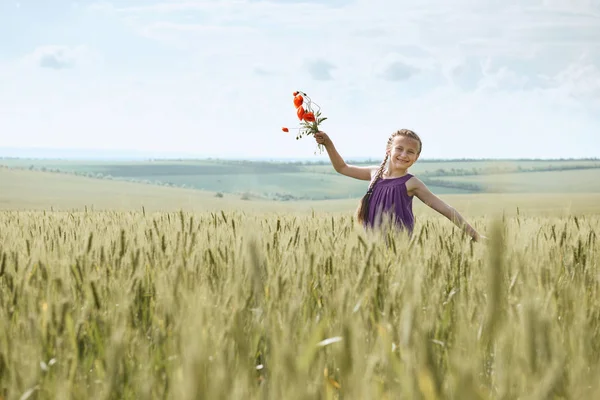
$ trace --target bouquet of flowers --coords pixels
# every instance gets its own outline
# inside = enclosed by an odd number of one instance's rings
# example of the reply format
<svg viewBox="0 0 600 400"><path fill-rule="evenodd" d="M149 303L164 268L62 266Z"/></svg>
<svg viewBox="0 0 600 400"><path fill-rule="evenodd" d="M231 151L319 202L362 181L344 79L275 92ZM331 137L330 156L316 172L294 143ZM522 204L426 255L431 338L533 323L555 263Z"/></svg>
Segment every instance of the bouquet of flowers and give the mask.
<svg viewBox="0 0 600 400"><path fill-rule="evenodd" d="M321 116L320 106L312 101L306 93L299 91L295 91L293 94L293 102L297 112L297 116L300 121L300 127L293 129L298 129L298 133L296 136L296 140L308 135L313 135L319 132L319 125L328 118ZM323 145L318 144L319 152L320 154L323 150ZM284 127L281 129L285 132L289 132L289 128ZM313 109L313 104L317 109Z"/></svg>

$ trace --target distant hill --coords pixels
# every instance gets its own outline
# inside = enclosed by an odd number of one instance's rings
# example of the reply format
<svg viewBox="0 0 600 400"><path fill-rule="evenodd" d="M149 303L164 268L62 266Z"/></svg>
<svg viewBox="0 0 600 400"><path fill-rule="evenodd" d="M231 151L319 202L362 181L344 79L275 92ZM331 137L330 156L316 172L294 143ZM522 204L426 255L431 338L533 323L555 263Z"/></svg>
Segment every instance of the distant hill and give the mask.
<svg viewBox="0 0 600 400"><path fill-rule="evenodd" d="M0 160L0 165L10 168L75 175L96 179L124 181L221 193L231 196L241 196L283 201L358 199L364 195L369 182L343 176L335 172L330 162L268 161L233 160L80 160L5 158ZM436 195L480 193L539 193L554 192L600 193L600 161L584 160L467 161L463 160L418 162L409 171L427 184Z"/></svg>
<svg viewBox="0 0 600 400"><path fill-rule="evenodd" d="M0 210L35 210L58 211L109 210L154 212L159 211L170 211L217 212L221 210L242 212L315 214L342 213L351 217L358 203L356 199L282 202L228 194L218 197L218 193L214 192L91 178L69 174L0 168ZM440 196L466 216L496 215L503 213L507 215L545 215L600 214L600 193L549 194L445 194ZM437 215L415 198L415 215Z"/></svg>
<svg viewBox="0 0 600 400"><path fill-rule="evenodd" d="M216 193L196 190L165 187L128 182L94 179L68 174L0 168L0 208L18 210L70 210L74 209L117 210L139 210L168 211L182 209L202 211L225 209L250 210L254 208L264 208L264 201L251 199L245 200L232 196L216 197Z"/></svg>

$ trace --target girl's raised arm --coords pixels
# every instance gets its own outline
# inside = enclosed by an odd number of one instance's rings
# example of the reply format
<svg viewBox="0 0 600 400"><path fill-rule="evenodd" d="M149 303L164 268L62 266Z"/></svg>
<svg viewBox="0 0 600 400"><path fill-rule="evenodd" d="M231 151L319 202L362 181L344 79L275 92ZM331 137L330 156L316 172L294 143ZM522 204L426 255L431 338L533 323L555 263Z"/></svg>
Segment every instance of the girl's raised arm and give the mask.
<svg viewBox="0 0 600 400"><path fill-rule="evenodd" d="M323 132L319 132L314 135L317 143L324 145L335 171L343 175L351 177L356 179L370 181L378 167L364 167L349 165L346 163L337 151L331 140L327 134Z"/></svg>
<svg viewBox="0 0 600 400"><path fill-rule="evenodd" d="M430 191L425 184L416 177L412 177L407 184L408 193L416 196L424 203L446 217L457 226L462 229L476 241L479 241L485 238L478 233L462 216L461 214Z"/></svg>

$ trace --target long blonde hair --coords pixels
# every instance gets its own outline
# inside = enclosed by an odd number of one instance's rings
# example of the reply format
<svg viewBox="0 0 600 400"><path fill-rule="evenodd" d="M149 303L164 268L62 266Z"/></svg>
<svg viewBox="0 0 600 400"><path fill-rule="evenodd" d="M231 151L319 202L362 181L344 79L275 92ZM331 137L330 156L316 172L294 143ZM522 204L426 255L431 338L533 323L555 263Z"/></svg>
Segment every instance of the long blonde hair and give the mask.
<svg viewBox="0 0 600 400"><path fill-rule="evenodd" d="M388 151L392 146L394 138L398 136L402 136L414 139L419 143L418 155L420 154L422 149L422 143L420 137L414 132L408 129L401 129L391 134L386 145L386 154L384 158L376 172L375 176L371 181L366 194L362 198L356 211L356 218L359 223L364 224L367 219L369 210L370 199L374 186L378 180L382 178L387 169L387 164L389 157L389 153Z"/></svg>

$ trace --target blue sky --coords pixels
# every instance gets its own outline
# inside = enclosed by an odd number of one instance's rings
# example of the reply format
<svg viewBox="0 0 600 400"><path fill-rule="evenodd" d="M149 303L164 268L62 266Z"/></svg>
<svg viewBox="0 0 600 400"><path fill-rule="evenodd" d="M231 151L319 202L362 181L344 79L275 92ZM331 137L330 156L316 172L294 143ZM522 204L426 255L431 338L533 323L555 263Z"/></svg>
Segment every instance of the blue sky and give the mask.
<svg viewBox="0 0 600 400"><path fill-rule="evenodd" d="M394 0L168 0L158 1L126 0L101 2L54 0L0 0L0 147L34 147L191 153L200 156L235 157L312 157L316 145L311 137L296 142L293 133L282 133L281 126L297 127L292 91L306 91L329 119L323 125L343 157L383 157L385 142L392 131L406 127L420 134L424 143L423 158L600 157L600 1L512 0L451 1L433 0L406 1Z"/></svg>

